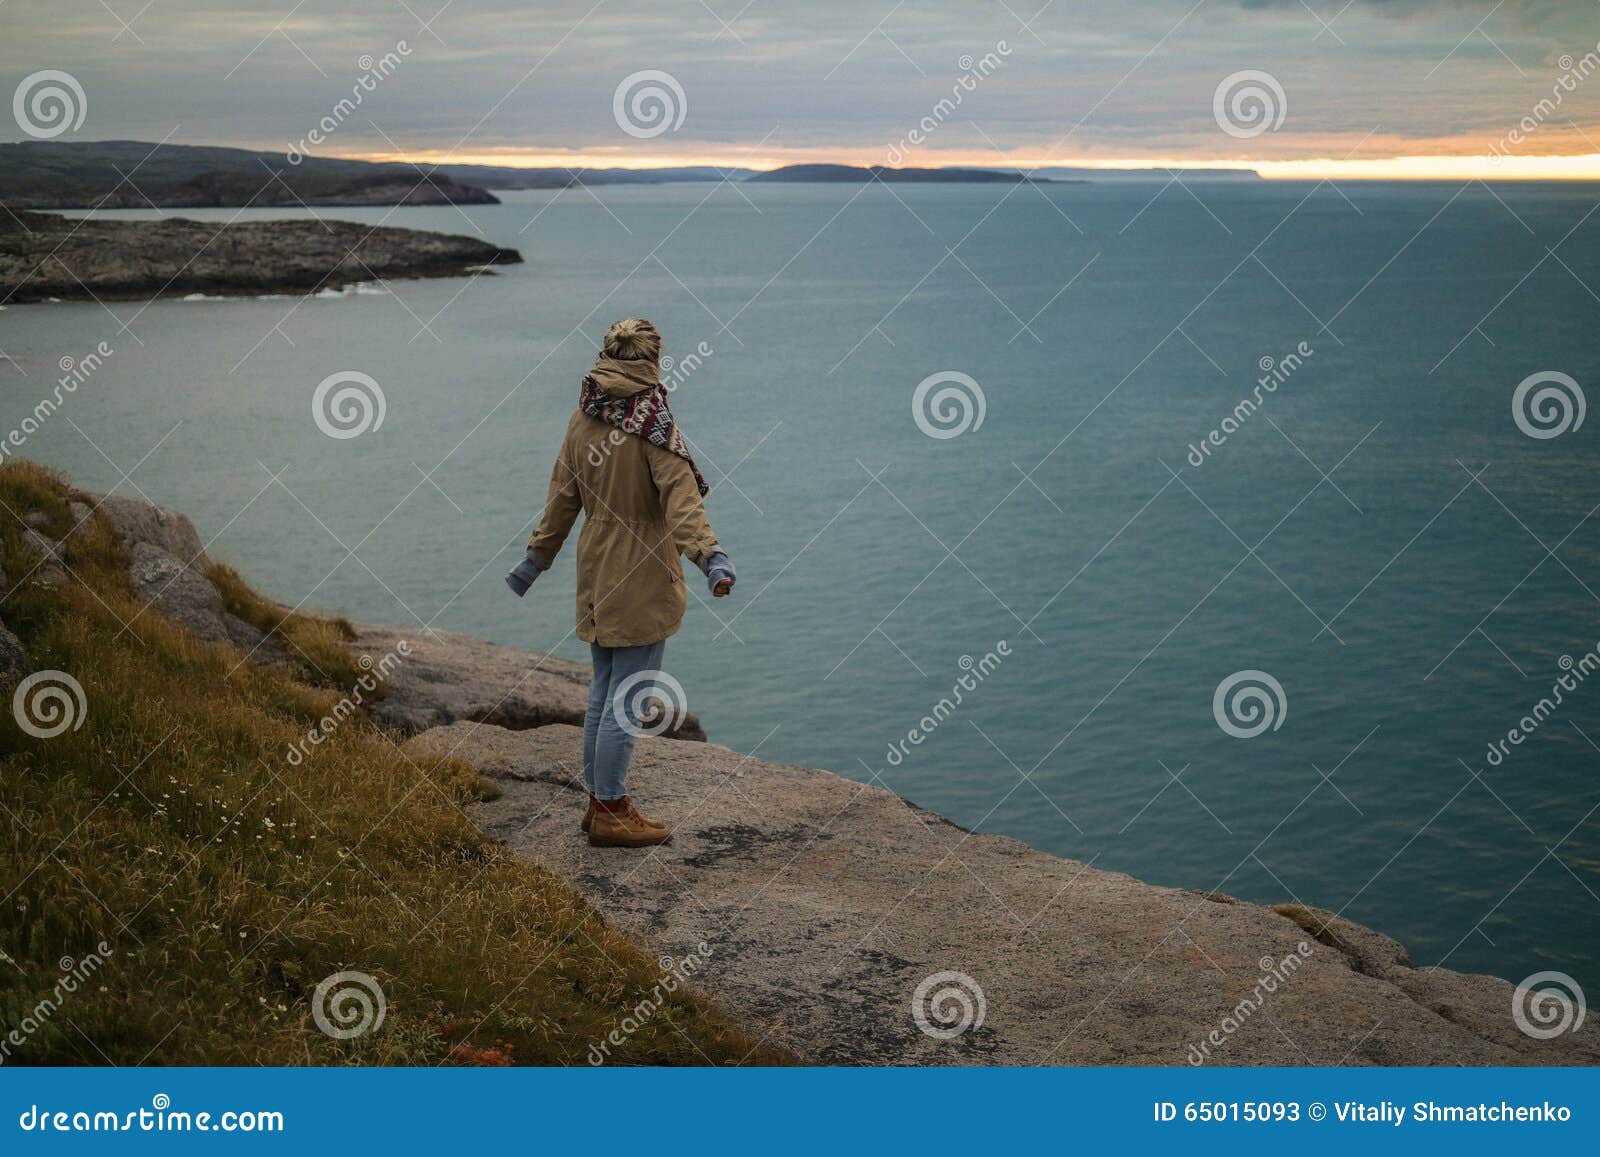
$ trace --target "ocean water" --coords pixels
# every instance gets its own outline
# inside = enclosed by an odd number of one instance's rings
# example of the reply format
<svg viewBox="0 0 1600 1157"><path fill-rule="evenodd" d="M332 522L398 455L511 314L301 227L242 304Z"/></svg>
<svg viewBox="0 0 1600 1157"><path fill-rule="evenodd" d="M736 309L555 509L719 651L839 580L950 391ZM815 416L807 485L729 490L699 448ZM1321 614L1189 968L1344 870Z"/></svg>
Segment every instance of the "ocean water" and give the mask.
<svg viewBox="0 0 1600 1157"><path fill-rule="evenodd" d="M518 603L501 584L541 506L551 457L601 332L617 316L650 316L678 362L674 407L715 487L708 510L741 575L732 599L694 598L666 662L717 743L882 784L962 824L1157 883L1330 908L1401 939L1419 962L1519 978L1553 968L1600 987L1600 677L1582 678L1600 640L1600 418L1516 417L1518 384L1549 371L1577 383L1543 382L1572 400L1600 385L1600 195L1584 185L1128 183L1025 188L692 185L506 194L501 206L328 211L332 217L481 234L525 253L524 266L329 298L12 306L0 314L0 427L15 428L61 372L103 340L114 352L21 449L96 488L116 486L186 510L222 556L279 600L371 620L457 630L576 658L570 556ZM352 438L327 437L313 418L317 384L344 370L369 375L384 394L383 423ZM1265 729L1213 702L1239 672L1271 701ZM1573 662L1559 706L1536 707Z"/></svg>

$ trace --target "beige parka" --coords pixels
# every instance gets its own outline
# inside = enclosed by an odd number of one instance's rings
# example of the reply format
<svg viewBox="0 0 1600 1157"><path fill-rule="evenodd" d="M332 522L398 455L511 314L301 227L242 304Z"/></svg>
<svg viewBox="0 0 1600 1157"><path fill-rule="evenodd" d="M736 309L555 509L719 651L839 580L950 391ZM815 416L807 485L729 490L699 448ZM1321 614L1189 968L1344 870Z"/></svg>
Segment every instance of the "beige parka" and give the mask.
<svg viewBox="0 0 1600 1157"><path fill-rule="evenodd" d="M697 564L717 550L717 539L708 523L692 467L682 457L574 409L553 468L543 516L527 547L536 564L547 570L558 554L581 510L586 517L578 541L576 618L578 638L607 647L637 646L662 641L678 631L687 604L681 553ZM624 398L654 388L660 379L657 362L600 356L590 375L605 393Z"/></svg>

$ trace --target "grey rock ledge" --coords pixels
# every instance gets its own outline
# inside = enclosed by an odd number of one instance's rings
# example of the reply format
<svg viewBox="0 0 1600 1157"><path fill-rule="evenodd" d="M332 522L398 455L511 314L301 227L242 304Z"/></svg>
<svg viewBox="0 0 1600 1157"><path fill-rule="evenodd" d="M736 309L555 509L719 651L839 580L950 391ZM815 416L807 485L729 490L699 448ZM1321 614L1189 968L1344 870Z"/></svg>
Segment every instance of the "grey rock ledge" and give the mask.
<svg viewBox="0 0 1600 1157"><path fill-rule="evenodd" d="M643 852L590 848L582 837L581 723L588 671L577 664L456 634L360 625L353 649L377 659L405 638L413 652L394 672L377 719L410 737L405 748L417 761L451 754L502 783L504 795L473 810L485 833L574 883L607 920L680 958L707 944L711 957L696 981L752 1034L809 1062L843 1064L1186 1064L1452 1065L1600 1064L1600 1031L1594 1023L1545 1041L1522 1034L1512 1016L1514 987L1503 979L1414 966L1391 938L1331 915L1301 909L1296 918L1228 896L1166 888L1042 853L1006 836L972 834L883 790L816 769L766 763L713 744L645 738L637 744L632 782L640 799L676 829L673 844ZM207 639L253 645L260 634L222 611L193 522L170 510L114 495L99 502L129 546L135 585L156 610ZM983 1020L946 1039L922 1030L913 999L932 977L924 1018L936 1032L965 999ZM676 734L704 738L691 718ZM38 548L53 563L56 546L45 539Z"/></svg>

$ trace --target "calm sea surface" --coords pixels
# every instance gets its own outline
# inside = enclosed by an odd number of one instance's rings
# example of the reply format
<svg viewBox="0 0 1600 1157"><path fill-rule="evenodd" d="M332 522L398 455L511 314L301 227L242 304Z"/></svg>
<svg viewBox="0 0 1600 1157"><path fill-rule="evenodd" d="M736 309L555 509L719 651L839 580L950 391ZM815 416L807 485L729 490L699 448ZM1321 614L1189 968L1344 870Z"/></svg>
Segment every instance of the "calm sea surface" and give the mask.
<svg viewBox="0 0 1600 1157"><path fill-rule="evenodd" d="M1522 432L1513 395L1529 374L1565 372L1600 403L1600 216L1592 187L1107 183L1039 188L695 185L507 194L501 206L328 211L328 216L482 235L522 250L527 264L479 278L394 283L389 292L302 299L9 306L0 320L0 428L15 428L60 375L58 363L106 342L115 352L22 449L92 487L138 492L191 514L214 550L277 599L384 623L430 625L576 657L570 554L519 603L501 583L541 506L552 455L601 332L617 316L650 316L681 363L674 407L713 484L710 517L740 568L735 598L692 601L666 662L718 743L882 784L965 825L1162 884L1327 907L1398 937L1420 962L1521 977L1554 967L1600 989L1600 675L1579 679L1600 638L1600 416L1550 438ZM339 370L371 375L386 399L382 425L350 439L324 436L313 419L313 390ZM1276 726L1242 739L1219 724L1213 696L1237 672L1267 692ZM939 372L969 376L929 387L920 425L912 405L919 383ZM1576 665L1555 709L1540 708L1569 658ZM983 406L968 422L948 389Z"/></svg>

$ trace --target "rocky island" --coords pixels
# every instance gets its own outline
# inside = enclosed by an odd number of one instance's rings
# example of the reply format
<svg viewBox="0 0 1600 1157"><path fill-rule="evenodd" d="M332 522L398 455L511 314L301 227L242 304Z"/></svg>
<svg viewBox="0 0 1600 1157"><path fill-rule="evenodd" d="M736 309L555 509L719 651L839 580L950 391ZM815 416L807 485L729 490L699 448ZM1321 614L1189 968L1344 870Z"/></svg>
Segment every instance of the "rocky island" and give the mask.
<svg viewBox="0 0 1600 1157"><path fill-rule="evenodd" d="M348 624L341 643L360 671L385 670L387 686L371 725L419 771L465 762L488 786L466 812L493 847L566 880L610 927L668 959L702 960L693 984L759 1049L810 1063L892 1065L1307 1065L1499 1065L1600 1063L1600 1031L1592 1023L1541 1038L1512 1010L1524 993L1503 979L1415 965L1397 941L1328 912L1288 903L1272 907L1214 893L1159 886L1036 851L1013 838L967 831L880 788L811 768L772 764L705 741L697 721L677 720L675 733L638 742L634 770L640 795L676 829L672 844L645 852L588 847L577 832L583 806L580 721L587 669L553 657L429 630ZM192 522L179 513L126 497L71 493L73 531L57 539L35 515L19 542L34 564L12 584L69 584L77 528L103 522L120 542L133 597L184 631L197 648L222 648L225 667L295 667L300 642L245 616L237 575L207 558ZM30 656L11 636L11 678L29 669Z"/></svg>
<svg viewBox="0 0 1600 1157"><path fill-rule="evenodd" d="M455 276L486 266L521 263L520 253L471 237L314 219L214 223L175 218L148 220L71 219L0 206L0 301L84 300L308 292L385 279Z"/></svg>

